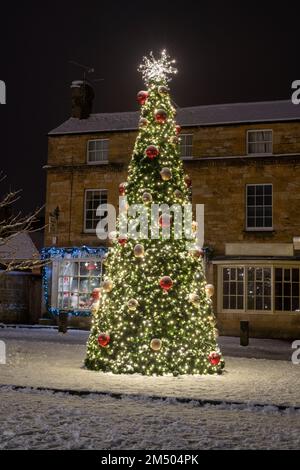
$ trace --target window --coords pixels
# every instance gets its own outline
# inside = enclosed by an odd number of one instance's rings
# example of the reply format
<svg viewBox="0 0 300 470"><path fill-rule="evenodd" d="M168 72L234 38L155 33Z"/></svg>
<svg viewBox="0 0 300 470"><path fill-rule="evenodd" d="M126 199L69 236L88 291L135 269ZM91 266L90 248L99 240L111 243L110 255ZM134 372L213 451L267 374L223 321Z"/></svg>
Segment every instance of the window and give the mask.
<svg viewBox="0 0 300 470"><path fill-rule="evenodd" d="M272 218L272 184L248 184L246 187L246 230L272 230L273 223Z"/></svg>
<svg viewBox="0 0 300 470"><path fill-rule="evenodd" d="M244 307L244 267L233 267L231 268L223 268L223 309L231 309L235 310L237 309L242 310Z"/></svg>
<svg viewBox="0 0 300 470"><path fill-rule="evenodd" d="M221 309L224 310L242 311L251 313L258 312L291 312L300 311L300 266L285 266L271 265L267 266L253 265L246 266L221 266L219 272L220 276L221 300L222 302Z"/></svg>
<svg viewBox="0 0 300 470"><path fill-rule="evenodd" d="M280 311L292 311L299 310L300 306L299 301L300 294L299 285L299 278L300 280L299 272L299 268L281 268L277 267L279 268L275 268L275 310Z"/></svg>
<svg viewBox="0 0 300 470"><path fill-rule="evenodd" d="M271 310L271 268L259 267L247 267L247 310Z"/></svg>
<svg viewBox="0 0 300 470"><path fill-rule="evenodd" d="M180 137L180 154L182 158L188 157L192 157L192 151L193 135L191 134L182 134Z"/></svg>
<svg viewBox="0 0 300 470"><path fill-rule="evenodd" d="M98 260L89 259L85 261L64 260L59 263L58 292L58 308L72 310L89 309L92 303L91 296L93 289L100 286L100 281L102 274L102 263Z"/></svg>
<svg viewBox="0 0 300 470"><path fill-rule="evenodd" d="M90 164L94 164L104 162L108 162L108 158L109 140L107 139L100 139L98 140L89 140L87 146L87 162Z"/></svg>
<svg viewBox="0 0 300 470"><path fill-rule="evenodd" d="M272 130L249 130L247 133L247 154L272 154Z"/></svg>
<svg viewBox="0 0 300 470"><path fill-rule="evenodd" d="M97 216L96 214L98 206L103 204L107 204L107 190L96 190L90 189L92 190L86 190L85 195L85 202L84 225L84 232L95 232L98 223L102 218L106 217L106 213L101 217Z"/></svg>

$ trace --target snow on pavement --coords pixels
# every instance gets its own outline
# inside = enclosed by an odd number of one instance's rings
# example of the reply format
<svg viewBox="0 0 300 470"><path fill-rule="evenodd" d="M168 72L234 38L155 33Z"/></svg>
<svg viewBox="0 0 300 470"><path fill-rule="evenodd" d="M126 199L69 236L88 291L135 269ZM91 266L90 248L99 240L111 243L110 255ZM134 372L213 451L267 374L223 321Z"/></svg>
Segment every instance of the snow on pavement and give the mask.
<svg viewBox="0 0 300 470"><path fill-rule="evenodd" d="M230 401L300 406L300 365L293 365L291 361L233 357L225 356L226 364L226 372L220 376L212 376L148 377L137 375L121 375L105 374L84 369L83 365L87 332L72 330L65 336L58 335L56 330L15 330L5 329L0 331L0 339L5 340L7 348L7 365L0 365L0 384L24 385L31 387L43 386L49 388L84 390L149 395ZM233 338L231 347L232 349L237 338Z"/></svg>
<svg viewBox="0 0 300 470"><path fill-rule="evenodd" d="M259 357L288 357L287 345L281 342L256 341L245 353L256 358L226 357L226 372L220 376L147 377L105 374L86 370L82 367L84 357L87 332L71 331L65 336L61 336L54 330L0 329L0 339L7 343L7 365L0 365L0 384L11 384L29 387L43 387L74 390L83 390L122 393L122 399L92 393L84 397L75 396L65 393L27 389L16 391L7 385L0 388L0 449L157 449L161 450L180 449L300 449L300 412L289 407L286 411L279 411L273 404L300 405L299 391L300 367L286 360L259 359ZM217 406L207 405L200 407L198 402L180 403L174 397L244 402L242 406L223 404ZM226 338L224 350L237 355L242 355L235 338ZM148 395L170 397L166 400L152 400ZM252 403L270 404L261 408L254 407Z"/></svg>
<svg viewBox="0 0 300 470"><path fill-rule="evenodd" d="M222 336L218 338L220 346L225 355L237 357L244 357L274 359L290 360L291 354L291 342L287 340L278 340L250 338L250 344L246 347L240 347L239 344L240 339L237 337L228 337ZM81 344L85 345L87 341L89 333L88 331L70 329L66 335L60 334L55 328L35 325L28 327L22 327L21 325L9 326L0 323L0 339L13 339L31 341L38 341L57 342L65 344Z"/></svg>
<svg viewBox="0 0 300 470"><path fill-rule="evenodd" d="M125 398L117 400L107 396L90 395L84 398L71 396L63 393L56 394L24 390L20 392L1 389L0 394L0 415L1 419L0 440L0 449L147 449L171 450L182 449L188 450L215 449L300 449L300 412L279 412L269 407L259 411L250 408L244 410L232 409L227 406L206 406L200 409L196 403L181 404L172 402L154 401L143 398L139 399Z"/></svg>

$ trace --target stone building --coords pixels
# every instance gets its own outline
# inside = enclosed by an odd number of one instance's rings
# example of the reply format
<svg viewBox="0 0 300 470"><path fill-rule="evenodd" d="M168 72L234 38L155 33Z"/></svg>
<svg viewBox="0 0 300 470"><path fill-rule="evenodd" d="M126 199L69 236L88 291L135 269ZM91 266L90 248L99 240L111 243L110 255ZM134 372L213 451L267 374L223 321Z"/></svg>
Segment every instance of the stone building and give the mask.
<svg viewBox="0 0 300 470"><path fill-rule="evenodd" d="M19 263L26 262L30 260L37 260L40 258L39 247L39 240L36 233L20 232L6 242L0 245L0 323L17 324L33 324L38 322L40 317L42 292L40 268L36 268L24 270L16 270L6 269L10 262Z"/></svg>
<svg viewBox="0 0 300 470"><path fill-rule="evenodd" d="M300 108L289 101L242 103L191 107L178 109L177 120L182 127L180 148L186 171L192 178L192 203L205 205L205 245L207 254L206 266L208 279L216 285L215 309L221 334L234 335L239 333L240 320L250 320L250 335L260 337L300 337ZM46 216L52 220L56 210L58 214L45 237L45 243L49 256L55 255L54 267L48 278L49 304L52 309L67 308L76 315L88 314L90 288L101 278L101 248L95 233L97 221L96 209L99 203L118 204L118 184L126 180L128 165L137 133L139 112L91 114L93 93L88 84L72 82L72 117L49 133L49 147L47 171L47 197Z"/></svg>

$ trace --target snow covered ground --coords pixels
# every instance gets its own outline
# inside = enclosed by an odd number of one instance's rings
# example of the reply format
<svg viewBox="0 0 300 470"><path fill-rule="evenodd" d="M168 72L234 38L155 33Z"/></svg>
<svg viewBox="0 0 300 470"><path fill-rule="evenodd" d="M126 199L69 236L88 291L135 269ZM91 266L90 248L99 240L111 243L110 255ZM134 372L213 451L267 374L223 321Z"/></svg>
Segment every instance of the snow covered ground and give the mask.
<svg viewBox="0 0 300 470"><path fill-rule="evenodd" d="M0 329L0 339L5 341L7 348L7 364L0 367L0 449L54 449L58 448L89 449L162 449L276 448L295 449L300 448L300 412L292 407L300 407L300 365L293 365L289 359L292 351L289 343L269 340L251 340L251 348L240 348L237 338L220 338L220 344L225 354L226 371L222 376L193 377L189 376L169 377L114 376L85 370L82 366L85 353L86 332L73 330L63 337L54 330L5 329ZM88 390L92 392L104 392L108 395L90 394L84 397L49 391L39 391L27 387L40 387L63 390ZM200 406L198 400L218 400L222 404ZM180 403L175 397L191 399L188 403ZM15 390L10 385L26 386L25 390ZM286 410L280 412L275 405L286 405ZM110 393L118 393L122 395L118 400ZM267 405L262 407L254 407L256 403ZM155 396L163 399L153 400ZM241 405L231 404L238 401Z"/></svg>
<svg viewBox="0 0 300 470"><path fill-rule="evenodd" d="M167 402L154 402L148 399L139 399L124 398L118 401L110 397L89 396L85 398L68 396L64 394L54 395L50 393L25 392L16 392L1 390L0 395L1 426L0 433L0 449L158 449L163 450L174 449L233 449L237 448L250 449L298 449L300 445L300 413L280 413L272 408L255 411L250 408L243 410L234 409L224 406L199 408L196 403L182 404Z"/></svg>

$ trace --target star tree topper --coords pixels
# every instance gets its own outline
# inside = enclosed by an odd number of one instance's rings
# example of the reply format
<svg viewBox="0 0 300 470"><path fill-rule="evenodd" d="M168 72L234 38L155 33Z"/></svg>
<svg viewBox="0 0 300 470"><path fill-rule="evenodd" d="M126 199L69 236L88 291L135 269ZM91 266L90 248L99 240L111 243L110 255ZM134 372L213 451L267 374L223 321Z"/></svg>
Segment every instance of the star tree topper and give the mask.
<svg viewBox="0 0 300 470"><path fill-rule="evenodd" d="M177 73L177 69L172 65L177 61L171 59L167 53L165 49L161 53L161 57L158 59L155 58L152 51L150 53L148 58L144 56L142 64L138 67L138 71L142 73L142 76L145 83L148 87L152 83L160 84L165 83L171 80L170 75Z"/></svg>

